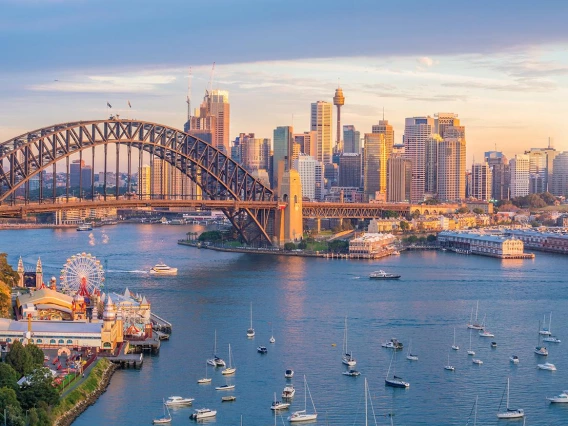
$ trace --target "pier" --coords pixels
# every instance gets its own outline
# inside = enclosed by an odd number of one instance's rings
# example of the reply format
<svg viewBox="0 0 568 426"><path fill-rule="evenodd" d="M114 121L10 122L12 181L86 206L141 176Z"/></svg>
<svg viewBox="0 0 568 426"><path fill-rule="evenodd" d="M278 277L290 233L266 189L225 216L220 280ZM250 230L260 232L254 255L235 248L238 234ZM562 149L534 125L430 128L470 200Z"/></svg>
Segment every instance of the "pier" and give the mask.
<svg viewBox="0 0 568 426"><path fill-rule="evenodd" d="M172 324L154 313L151 313L150 317L152 324L152 329L155 331L163 333L170 334L172 333Z"/></svg>
<svg viewBox="0 0 568 426"><path fill-rule="evenodd" d="M135 354L126 354L120 353L119 355L112 357L106 358L111 362L118 365L122 368L141 368L143 364L143 353Z"/></svg>
<svg viewBox="0 0 568 426"><path fill-rule="evenodd" d="M129 346L128 350L129 354L140 354L143 352L150 352L151 354L155 354L159 353L161 345L160 339L152 337L147 339L141 340L128 340Z"/></svg>

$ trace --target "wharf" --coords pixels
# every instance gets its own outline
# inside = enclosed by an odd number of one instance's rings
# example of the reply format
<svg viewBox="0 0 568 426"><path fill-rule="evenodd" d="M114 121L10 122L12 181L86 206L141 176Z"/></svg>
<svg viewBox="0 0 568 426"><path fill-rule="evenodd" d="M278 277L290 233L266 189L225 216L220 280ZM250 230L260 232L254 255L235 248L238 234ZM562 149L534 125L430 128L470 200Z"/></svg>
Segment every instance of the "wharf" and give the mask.
<svg viewBox="0 0 568 426"><path fill-rule="evenodd" d="M153 354L158 354L162 343L160 341L158 338L150 338L142 340L128 340L129 346L129 353L140 354L143 352L150 352Z"/></svg>
<svg viewBox="0 0 568 426"><path fill-rule="evenodd" d="M143 364L143 353L135 354L125 354L121 353L116 356L106 358L111 362L118 365L122 368L141 368Z"/></svg>
<svg viewBox="0 0 568 426"><path fill-rule="evenodd" d="M172 333L172 324L154 313L151 313L150 318L150 319L152 323L152 329L155 331L170 334Z"/></svg>

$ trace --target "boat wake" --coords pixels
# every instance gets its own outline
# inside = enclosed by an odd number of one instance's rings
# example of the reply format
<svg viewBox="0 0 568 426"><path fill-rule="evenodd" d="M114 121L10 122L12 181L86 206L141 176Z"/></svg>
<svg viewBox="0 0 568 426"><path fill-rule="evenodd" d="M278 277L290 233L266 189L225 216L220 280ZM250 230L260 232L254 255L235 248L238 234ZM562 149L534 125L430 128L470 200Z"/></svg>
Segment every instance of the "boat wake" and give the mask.
<svg viewBox="0 0 568 426"><path fill-rule="evenodd" d="M142 270L106 270L107 273L125 273L142 274L148 274L148 271Z"/></svg>

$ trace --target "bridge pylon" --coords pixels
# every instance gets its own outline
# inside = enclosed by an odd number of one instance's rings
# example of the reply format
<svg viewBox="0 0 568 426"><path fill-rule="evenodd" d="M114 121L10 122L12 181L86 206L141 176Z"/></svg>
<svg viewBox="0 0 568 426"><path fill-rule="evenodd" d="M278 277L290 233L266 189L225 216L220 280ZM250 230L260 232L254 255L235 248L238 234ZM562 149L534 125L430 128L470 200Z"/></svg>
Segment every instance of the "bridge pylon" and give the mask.
<svg viewBox="0 0 568 426"><path fill-rule="evenodd" d="M278 208L278 216L279 230L278 243L282 248L286 242L298 242L303 236L303 221L302 198L302 190L300 176L297 170L292 169L283 173L280 189L280 201L287 204L284 209Z"/></svg>

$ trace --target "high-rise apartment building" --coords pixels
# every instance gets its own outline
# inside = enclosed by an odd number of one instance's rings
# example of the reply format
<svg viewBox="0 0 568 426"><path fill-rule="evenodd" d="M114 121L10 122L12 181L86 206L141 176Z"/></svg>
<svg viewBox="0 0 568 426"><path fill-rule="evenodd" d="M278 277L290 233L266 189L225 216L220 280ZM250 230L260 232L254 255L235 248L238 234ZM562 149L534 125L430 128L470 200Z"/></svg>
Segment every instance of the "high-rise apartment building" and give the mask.
<svg viewBox="0 0 568 426"><path fill-rule="evenodd" d="M306 132L299 134L293 134L294 143L298 143L300 146L300 152L313 157L313 158L317 158L317 132L314 131Z"/></svg>
<svg viewBox="0 0 568 426"><path fill-rule="evenodd" d="M443 139L439 134L433 134L426 140L425 145L425 194L427 194L431 197L437 196L438 170L438 145Z"/></svg>
<svg viewBox="0 0 568 426"><path fill-rule="evenodd" d="M86 165L84 160L74 160L70 165L70 186L73 187L79 187L79 186L83 189L90 189L92 185L92 169L90 165Z"/></svg>
<svg viewBox="0 0 568 426"><path fill-rule="evenodd" d="M529 190L530 193L538 193L547 192L549 189L550 181L553 171L553 161L558 153L555 149L551 147L545 148L532 148L524 153L529 156L529 171L530 175Z"/></svg>
<svg viewBox="0 0 568 426"><path fill-rule="evenodd" d="M275 191L279 191L279 181L284 171L289 169L291 164L293 136L293 126L278 126L273 132L273 162L272 183L272 187Z"/></svg>
<svg viewBox="0 0 568 426"><path fill-rule="evenodd" d="M450 134L446 134L446 127L455 127L460 126L460 121L457 114L453 113L436 113L435 116L435 126L434 133L439 134L442 138L449 137L460 137Z"/></svg>
<svg viewBox="0 0 568 426"><path fill-rule="evenodd" d="M138 171L137 192L140 199L150 199L152 193L151 188L152 175L151 171L151 167L148 165L144 165L141 167L139 167Z"/></svg>
<svg viewBox="0 0 568 426"><path fill-rule="evenodd" d="M510 169L510 197L513 198L529 195L530 177L530 160L528 155L515 155L515 157L509 161Z"/></svg>
<svg viewBox="0 0 568 426"><path fill-rule="evenodd" d="M300 154L298 159L294 160L292 168L299 172L302 190L302 197L311 201L316 200L316 169L319 163L312 157L304 154Z"/></svg>
<svg viewBox="0 0 568 426"><path fill-rule="evenodd" d="M510 176L509 163L507 157L502 152L494 151L489 151L484 153L484 157L492 172L492 185L491 198L494 200L500 200L509 199L510 185Z"/></svg>
<svg viewBox="0 0 568 426"><path fill-rule="evenodd" d="M317 134L316 148L317 146L316 159L324 164L328 164L332 162L332 104L324 101L319 101L311 104L311 131L315 131Z"/></svg>
<svg viewBox="0 0 568 426"><path fill-rule="evenodd" d="M392 152L392 145L388 143L383 133L365 133L365 154L364 158L365 163L364 182L364 193L368 200L386 200L387 184L387 162Z"/></svg>
<svg viewBox="0 0 568 426"><path fill-rule="evenodd" d="M466 146L465 139L460 137L445 137L438 145L437 182L437 196L440 201L457 201L464 200L466 196ZM449 128L446 128L446 135Z"/></svg>
<svg viewBox="0 0 568 426"><path fill-rule="evenodd" d="M491 168L485 160L483 163L477 163L472 165L471 179L470 196L479 200L489 201L491 199L492 191L492 173Z"/></svg>
<svg viewBox="0 0 568 426"><path fill-rule="evenodd" d="M435 118L429 117L418 117L406 118L405 123L404 144L405 158L411 161L412 167L411 190L411 203L417 203L423 201L425 192L425 174L426 142L435 132Z"/></svg>
<svg viewBox="0 0 568 426"><path fill-rule="evenodd" d="M239 152L241 165L247 169L251 173L256 171L263 170L268 171L270 148L270 139L262 138L255 138L254 132L250 134L241 134L239 137L239 144L240 148Z"/></svg>
<svg viewBox="0 0 568 426"><path fill-rule="evenodd" d="M359 188L361 185L361 155L356 153L345 152L340 156L339 165L339 180L338 185L341 187L352 187Z"/></svg>
<svg viewBox="0 0 568 426"><path fill-rule="evenodd" d="M196 109L194 117L191 117L189 129L189 133L197 137L200 137L192 131L198 131L204 136L211 135L211 144L227 155L230 155L229 135L230 123L230 112L229 95L227 91L219 90L212 90L210 94L207 90L199 109Z"/></svg>
<svg viewBox="0 0 568 426"><path fill-rule="evenodd" d="M355 125L343 125L343 153L355 153L359 154L361 151L361 139L360 132L356 130Z"/></svg>
<svg viewBox="0 0 568 426"><path fill-rule="evenodd" d="M390 146L394 146L394 127L389 124L388 120L379 120L379 124L375 125L372 125L372 134L383 134L385 139L386 144Z"/></svg>
<svg viewBox="0 0 568 426"><path fill-rule="evenodd" d="M394 154L388 159L387 176L387 202L410 202L412 168L411 161L403 157L402 155Z"/></svg>
<svg viewBox="0 0 568 426"><path fill-rule="evenodd" d="M553 161L553 170L551 182L551 188L550 192L554 195L559 196L568 196L568 150L563 152L557 153Z"/></svg>

